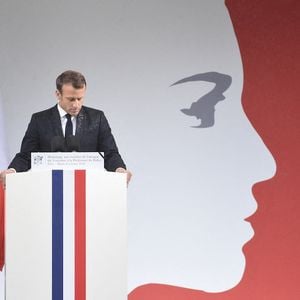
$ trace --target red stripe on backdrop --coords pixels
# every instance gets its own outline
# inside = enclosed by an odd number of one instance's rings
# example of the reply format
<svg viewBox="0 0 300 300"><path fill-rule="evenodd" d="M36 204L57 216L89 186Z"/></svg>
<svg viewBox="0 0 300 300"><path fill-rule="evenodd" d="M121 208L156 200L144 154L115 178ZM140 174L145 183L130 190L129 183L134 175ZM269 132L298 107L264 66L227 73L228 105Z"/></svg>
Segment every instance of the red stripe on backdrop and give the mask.
<svg viewBox="0 0 300 300"><path fill-rule="evenodd" d="M300 48L300 0L225 0L237 37L242 57L244 72L244 86L242 100L246 114L276 160L277 170L276 176L270 180L255 185L253 191L258 204L258 210L250 220L255 230L255 236L244 248L247 263L244 276L239 284L231 290L221 293L209 293L164 285L145 285L134 290L129 296L129 300L259 300L296 300L300 299L300 217L300 187L299 183L300 165L299 155L300 151L300 86L299 82L300 66L299 58Z"/></svg>
<svg viewBox="0 0 300 300"><path fill-rule="evenodd" d="M75 300L86 300L86 198L86 174L84 170L76 170L75 173Z"/></svg>
<svg viewBox="0 0 300 300"><path fill-rule="evenodd" d="M4 262L4 191L2 186L0 183L0 270L4 269L3 268Z"/></svg>

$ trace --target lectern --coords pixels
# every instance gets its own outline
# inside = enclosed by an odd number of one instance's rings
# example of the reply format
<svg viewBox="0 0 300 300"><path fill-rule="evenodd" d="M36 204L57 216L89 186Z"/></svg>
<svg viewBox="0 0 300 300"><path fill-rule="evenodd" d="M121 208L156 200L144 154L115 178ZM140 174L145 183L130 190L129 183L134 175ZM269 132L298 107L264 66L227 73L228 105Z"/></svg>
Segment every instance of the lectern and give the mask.
<svg viewBox="0 0 300 300"><path fill-rule="evenodd" d="M7 176L5 213L6 259L6 300L127 300L127 266L126 175L102 170L46 170L40 171L11 174Z"/></svg>

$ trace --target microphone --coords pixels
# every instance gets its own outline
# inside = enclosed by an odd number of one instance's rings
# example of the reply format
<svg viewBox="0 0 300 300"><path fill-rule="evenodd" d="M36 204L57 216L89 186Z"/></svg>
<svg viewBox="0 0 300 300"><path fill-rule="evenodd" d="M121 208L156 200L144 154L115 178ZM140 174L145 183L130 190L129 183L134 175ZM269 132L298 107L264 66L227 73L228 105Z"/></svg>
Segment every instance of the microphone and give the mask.
<svg viewBox="0 0 300 300"><path fill-rule="evenodd" d="M68 152L80 152L80 142L78 137L73 135L70 135L66 137L66 148Z"/></svg>
<svg viewBox="0 0 300 300"><path fill-rule="evenodd" d="M54 136L51 141L51 152L65 152L65 141L63 137L61 136Z"/></svg>

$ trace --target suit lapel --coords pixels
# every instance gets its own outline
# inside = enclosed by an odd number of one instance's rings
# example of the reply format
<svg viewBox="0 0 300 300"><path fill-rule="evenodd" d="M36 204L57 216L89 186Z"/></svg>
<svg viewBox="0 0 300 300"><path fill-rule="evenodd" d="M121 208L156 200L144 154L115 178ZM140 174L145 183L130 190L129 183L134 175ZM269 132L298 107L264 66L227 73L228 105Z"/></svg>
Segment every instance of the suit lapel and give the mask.
<svg viewBox="0 0 300 300"><path fill-rule="evenodd" d="M84 134L84 128L86 128L86 122L87 122L86 118L86 114L84 108L85 107L82 107L77 117L76 124L76 135L81 141L81 139Z"/></svg>
<svg viewBox="0 0 300 300"><path fill-rule="evenodd" d="M56 105L51 110L51 121L53 129L54 135L57 136L63 136L62 126L61 123L61 119ZM84 135L84 128L86 128L87 117L83 106L77 117L76 124L76 137L77 135L80 140L83 135Z"/></svg>
<svg viewBox="0 0 300 300"><path fill-rule="evenodd" d="M51 110L51 121L53 129L54 135L55 136L63 136L63 134L61 122L60 116L57 107L57 105L55 105Z"/></svg>

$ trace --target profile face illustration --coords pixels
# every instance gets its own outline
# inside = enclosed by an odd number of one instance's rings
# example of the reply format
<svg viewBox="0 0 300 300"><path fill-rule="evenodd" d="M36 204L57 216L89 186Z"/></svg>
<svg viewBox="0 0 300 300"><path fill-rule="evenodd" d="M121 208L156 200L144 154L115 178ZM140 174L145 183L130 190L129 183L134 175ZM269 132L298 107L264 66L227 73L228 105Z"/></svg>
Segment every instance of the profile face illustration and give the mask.
<svg viewBox="0 0 300 300"><path fill-rule="evenodd" d="M243 73L239 50L230 20L224 4L219 1L196 2L192 5L163 3L157 10L154 3L136 4L132 11L125 11L121 37L127 42L126 47L119 49L121 56L114 59L115 64L124 66L117 84L118 90L111 98L124 100L123 114L127 115L122 144L128 144L126 154L135 175L133 183L129 190L129 290L147 283L160 283L214 292L230 289L241 280L246 262L242 248L252 237L254 233L251 223L244 221L257 210L257 204L252 194L252 185L272 176L275 168L274 161L250 123L242 108L241 97L243 82ZM194 75L213 73L223 74L222 82L227 88L209 101L216 101L208 106L214 115L214 122L200 129L198 116L185 114L183 109L192 108L193 103L209 94L217 86L216 82L205 80L186 80ZM134 29L140 21L144 25ZM127 18L132 21L126 25ZM228 83L229 76L233 82Z"/></svg>
<svg viewBox="0 0 300 300"><path fill-rule="evenodd" d="M109 117L120 149L128 166L135 173L128 192L128 238L129 262L128 287L130 291L141 285L149 283L167 284L211 292L223 291L233 287L241 280L246 262L242 249L255 233L250 222L244 220L256 212L257 204L252 194L252 186L257 182L268 179L274 174L275 165L272 157L245 115L241 101L243 82L243 72L239 50L230 19L223 1L193 1L185 2L168 0L163 2L153 1L126 2L120 1L107 2L103 7L89 7L91 14L85 21L85 27L80 29L83 37L87 32L93 32L93 38L87 45L78 45L73 54L66 51L71 58L58 56L54 65L58 68L80 57L80 53L88 53L83 61L77 60L74 67L86 74L89 84L86 104L102 108ZM219 74L215 80L203 78L209 74ZM213 91L217 88L221 87L216 96ZM101 92L96 92L95 85ZM96 95L102 99L94 99Z"/></svg>

